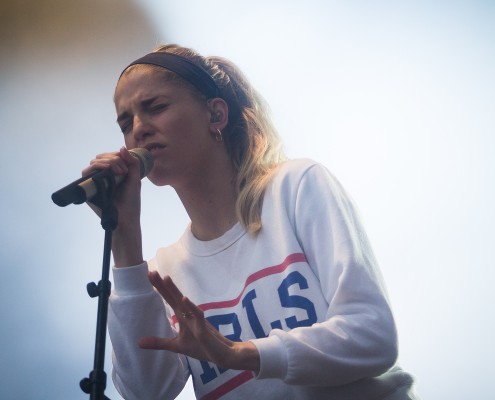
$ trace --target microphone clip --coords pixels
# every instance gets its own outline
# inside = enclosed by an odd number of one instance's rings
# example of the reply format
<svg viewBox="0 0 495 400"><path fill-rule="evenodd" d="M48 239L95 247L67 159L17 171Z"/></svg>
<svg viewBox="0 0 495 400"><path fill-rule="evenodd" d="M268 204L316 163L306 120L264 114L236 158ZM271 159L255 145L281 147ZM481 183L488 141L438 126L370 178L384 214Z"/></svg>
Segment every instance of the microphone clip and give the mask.
<svg viewBox="0 0 495 400"><path fill-rule="evenodd" d="M110 173L106 173L107 171L101 171L104 173L98 173L92 177L93 182L96 188L96 195L89 200L88 201L103 210L110 207L112 205L114 193L116 187L116 183L115 176Z"/></svg>

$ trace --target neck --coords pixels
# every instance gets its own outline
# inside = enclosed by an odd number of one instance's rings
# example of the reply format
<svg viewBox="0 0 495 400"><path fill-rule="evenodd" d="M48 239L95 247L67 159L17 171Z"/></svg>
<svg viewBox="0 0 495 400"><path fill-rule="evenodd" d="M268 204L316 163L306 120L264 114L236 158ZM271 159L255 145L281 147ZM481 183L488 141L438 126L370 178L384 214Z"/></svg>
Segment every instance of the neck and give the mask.
<svg viewBox="0 0 495 400"><path fill-rule="evenodd" d="M185 208L191 220L191 230L195 237L202 241L212 240L221 236L238 222L235 209L237 196L235 185L235 174L229 162L229 168L222 168L213 173L213 177L202 176L181 187L174 187Z"/></svg>

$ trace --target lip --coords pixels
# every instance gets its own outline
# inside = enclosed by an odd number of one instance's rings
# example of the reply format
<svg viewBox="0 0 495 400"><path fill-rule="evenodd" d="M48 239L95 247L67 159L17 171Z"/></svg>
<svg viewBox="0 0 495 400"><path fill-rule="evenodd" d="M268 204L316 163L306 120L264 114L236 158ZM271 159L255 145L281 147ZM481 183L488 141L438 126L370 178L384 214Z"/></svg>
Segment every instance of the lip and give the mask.
<svg viewBox="0 0 495 400"><path fill-rule="evenodd" d="M162 150L167 147L166 146L162 144L158 143L149 143L141 147L147 148L146 149L153 154L154 153L158 151Z"/></svg>

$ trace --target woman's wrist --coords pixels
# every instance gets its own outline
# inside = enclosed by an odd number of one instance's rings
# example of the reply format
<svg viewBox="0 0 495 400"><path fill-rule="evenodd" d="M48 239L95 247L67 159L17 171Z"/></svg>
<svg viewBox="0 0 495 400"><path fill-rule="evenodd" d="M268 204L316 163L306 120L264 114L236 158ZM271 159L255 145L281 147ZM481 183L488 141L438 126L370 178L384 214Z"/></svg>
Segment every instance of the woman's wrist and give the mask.
<svg viewBox="0 0 495 400"><path fill-rule="evenodd" d="M112 251L115 267L125 267L142 264L143 260L142 243L141 231L140 227L131 229L120 226L113 232L112 243Z"/></svg>
<svg viewBox="0 0 495 400"><path fill-rule="evenodd" d="M259 352L257 348L253 343L248 341L249 342L236 342L235 345L236 357L239 361L238 360L239 367L235 369L250 370L256 374L258 374L260 367L260 356Z"/></svg>

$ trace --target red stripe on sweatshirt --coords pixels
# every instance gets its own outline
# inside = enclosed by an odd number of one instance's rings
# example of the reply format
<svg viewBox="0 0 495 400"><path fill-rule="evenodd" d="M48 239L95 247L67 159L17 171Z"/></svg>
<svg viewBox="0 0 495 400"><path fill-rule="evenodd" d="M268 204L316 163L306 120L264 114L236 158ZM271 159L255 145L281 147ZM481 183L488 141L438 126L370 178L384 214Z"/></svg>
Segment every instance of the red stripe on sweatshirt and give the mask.
<svg viewBox="0 0 495 400"><path fill-rule="evenodd" d="M244 371L231 379L200 398L200 400L215 400L226 394L248 381L254 378L254 375L252 371Z"/></svg>
<svg viewBox="0 0 495 400"><path fill-rule="evenodd" d="M285 260L280 264L262 269L249 276L246 280L243 288L238 296L231 300L207 303L199 305L197 306L203 311L220 308L232 307L238 304L248 285L267 276L283 272L286 269L292 264L298 262L305 262L307 257L302 253L294 253L287 256ZM172 321L173 324L177 323L177 316L173 314Z"/></svg>

